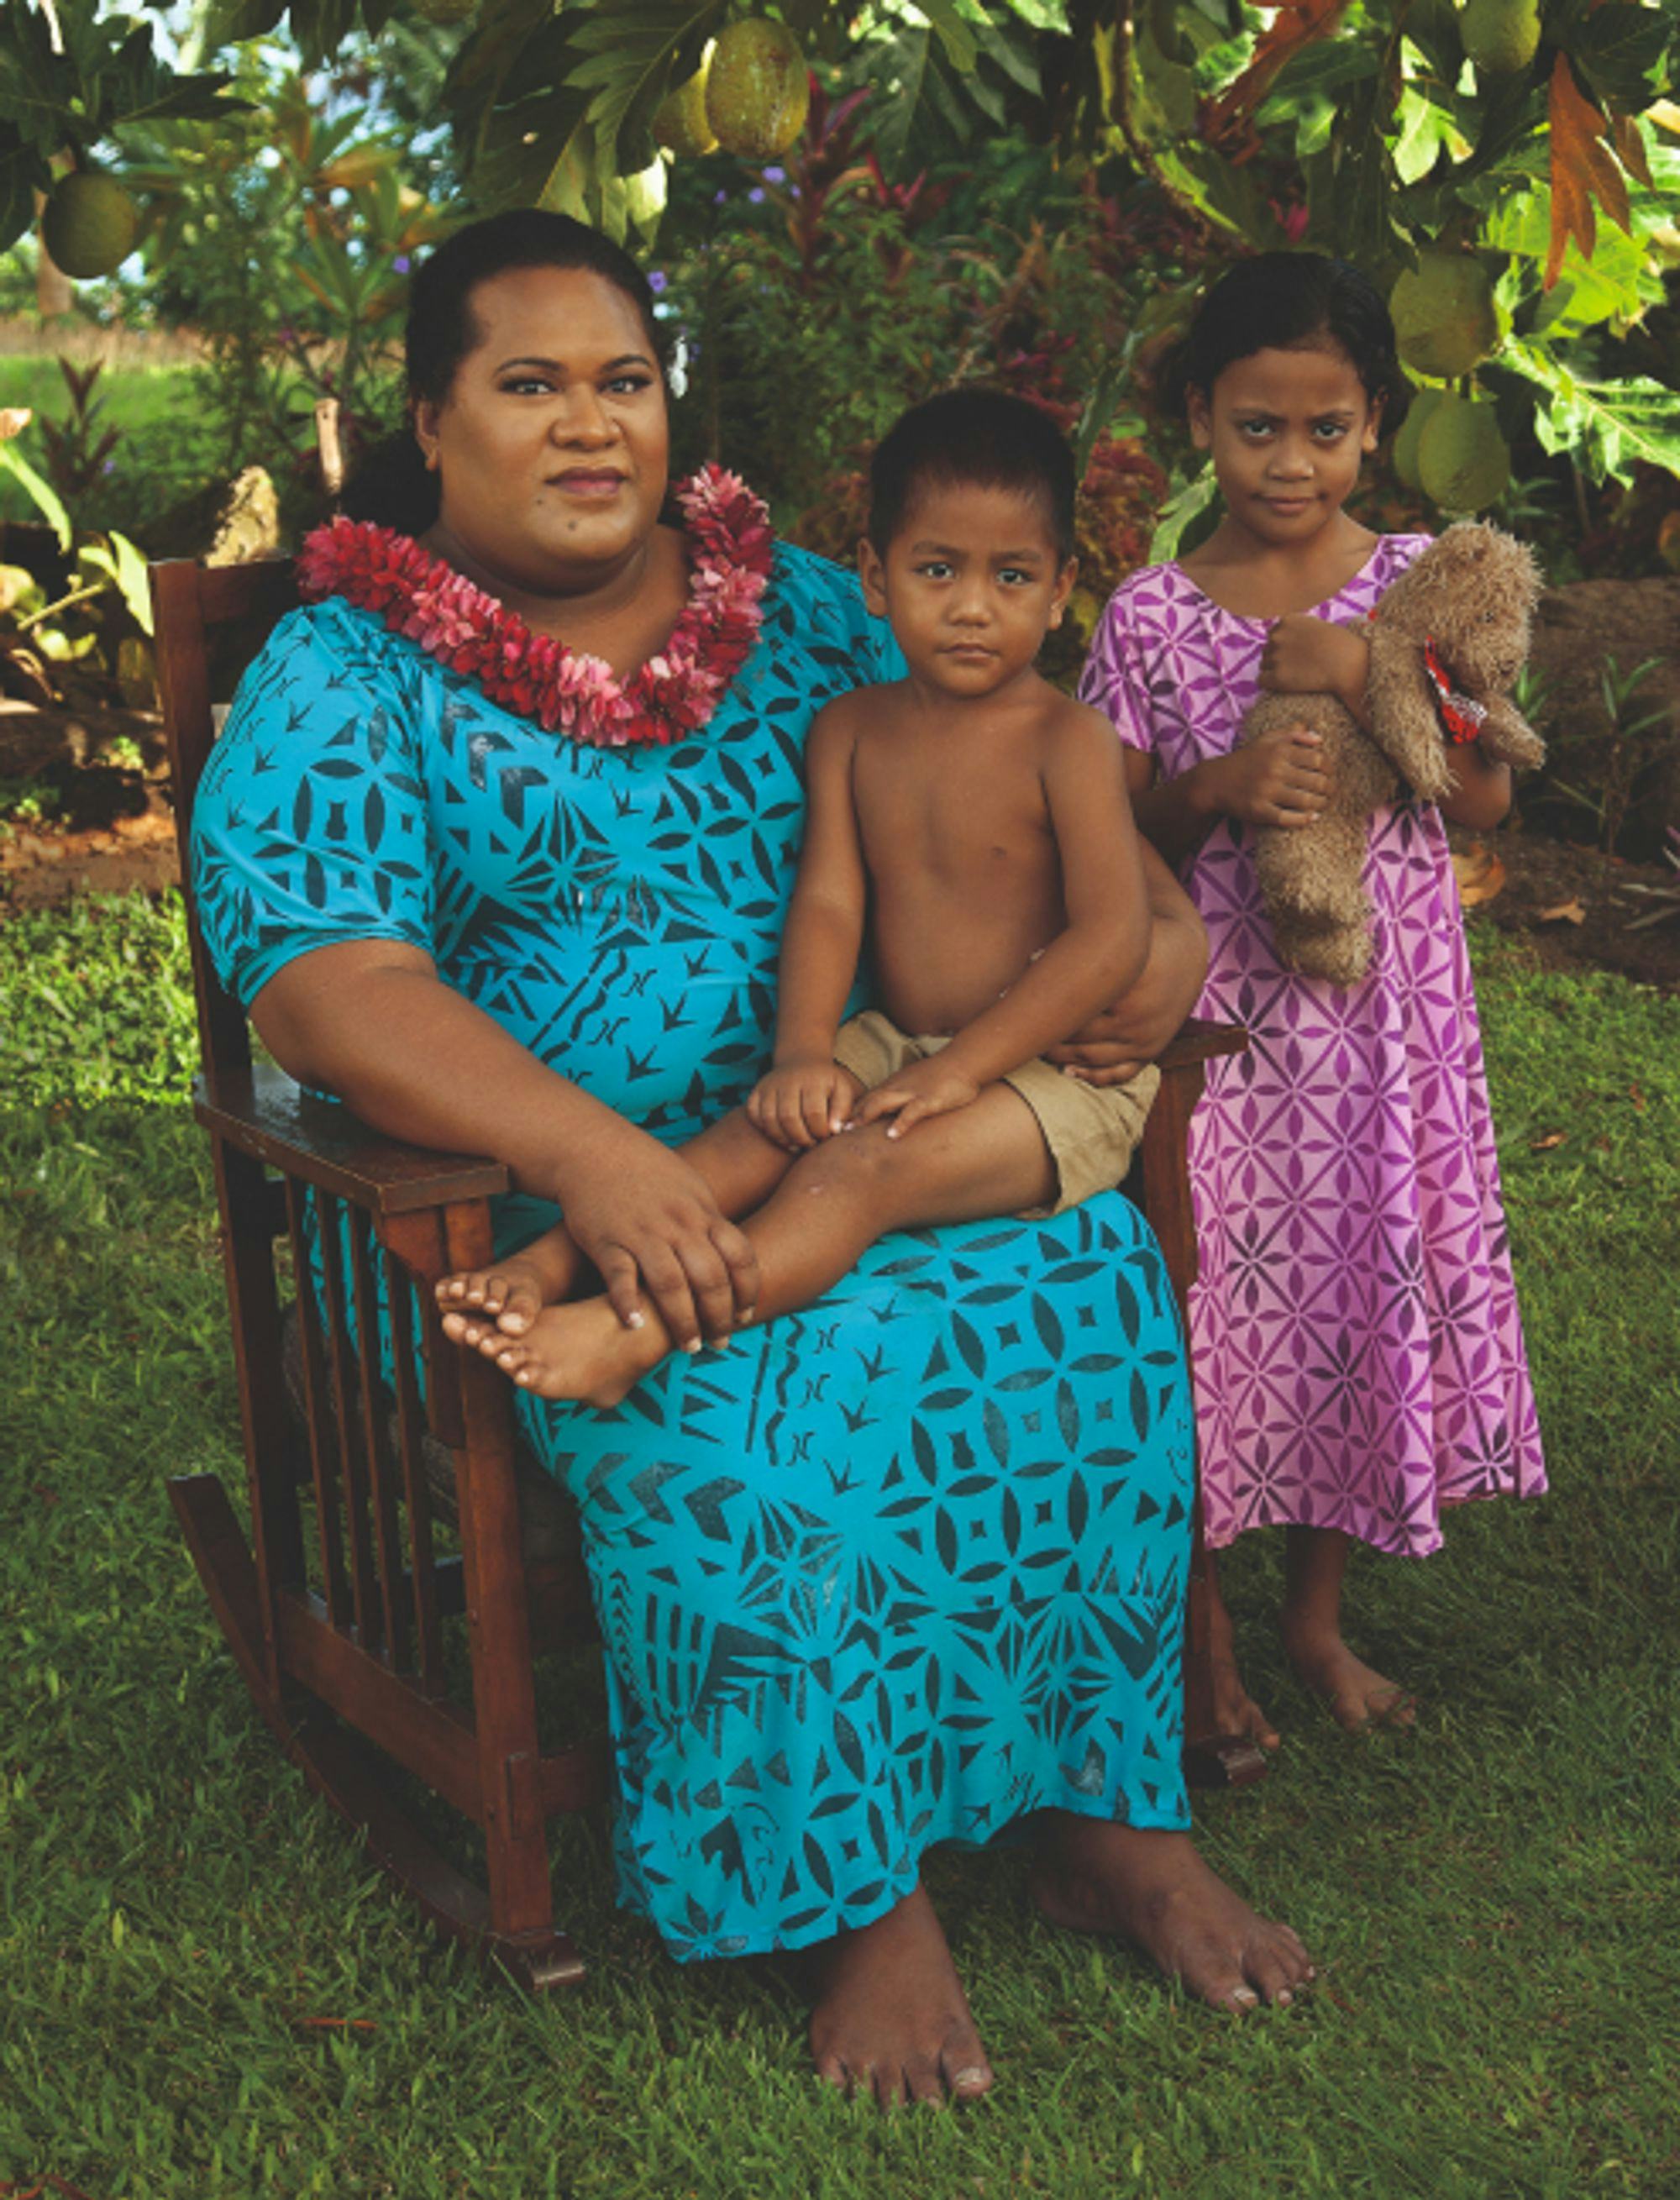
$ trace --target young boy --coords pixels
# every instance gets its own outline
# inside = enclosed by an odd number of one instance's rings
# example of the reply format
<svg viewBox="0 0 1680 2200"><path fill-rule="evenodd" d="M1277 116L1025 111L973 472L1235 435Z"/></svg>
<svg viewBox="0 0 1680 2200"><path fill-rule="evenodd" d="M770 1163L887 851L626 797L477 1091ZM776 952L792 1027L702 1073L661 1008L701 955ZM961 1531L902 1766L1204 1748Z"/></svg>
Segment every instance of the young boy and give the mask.
<svg viewBox="0 0 1680 2200"><path fill-rule="evenodd" d="M998 393L968 389L913 407L885 437L873 461L871 525L859 561L869 607L888 619L908 668L903 681L852 691L819 713L807 743L807 833L785 929L774 1063L745 1104L684 1149L726 1214L741 1220L758 1259L762 1290L752 1319L768 1319L816 1300L885 1232L1010 1214L1053 1214L1124 1176L1159 1078L1150 1068L1123 1085L1093 1086L1040 1059L1126 992L1145 965L1151 924L1119 747L1107 719L1047 685L1033 667L1045 631L1059 623L1073 583L1074 465L1065 442L1037 407ZM562 1226L489 1271L447 1278L437 1288L446 1328L540 1395L613 1404L677 1343L655 1314L625 1323L605 1296L557 1303L580 1284L581 1257ZM867 933L881 1005L841 1026Z"/></svg>

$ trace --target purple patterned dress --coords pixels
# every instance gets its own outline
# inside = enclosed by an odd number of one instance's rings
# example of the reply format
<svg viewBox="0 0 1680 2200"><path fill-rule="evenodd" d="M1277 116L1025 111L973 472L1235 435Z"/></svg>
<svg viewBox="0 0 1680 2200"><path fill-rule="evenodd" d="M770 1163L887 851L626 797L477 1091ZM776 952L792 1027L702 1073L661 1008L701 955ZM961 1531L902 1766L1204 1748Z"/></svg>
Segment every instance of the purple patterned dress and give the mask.
<svg viewBox="0 0 1680 2200"><path fill-rule="evenodd" d="M1185 882L1209 931L1212 962L1198 1013L1246 1026L1251 1050L1214 1066L1190 1136L1201 1273L1191 1302L1191 1337L1209 1542L1218 1548L1254 1525L1301 1524L1343 1530L1386 1553L1420 1556L1439 1547L1443 1506L1500 1494L1537 1495L1546 1483L1509 1259L1479 1034L1455 881L1437 809L1408 800L1373 816L1363 882L1374 910L1374 955L1367 977L1348 990L1279 969L1243 828L1221 819L1186 866ZM1080 690L1168 780L1230 750L1251 700L1268 623L1220 609L1174 564L1137 572L1113 596L1099 623ZM1345 623L1362 618L1428 538L1384 537L1364 569L1316 615Z"/></svg>

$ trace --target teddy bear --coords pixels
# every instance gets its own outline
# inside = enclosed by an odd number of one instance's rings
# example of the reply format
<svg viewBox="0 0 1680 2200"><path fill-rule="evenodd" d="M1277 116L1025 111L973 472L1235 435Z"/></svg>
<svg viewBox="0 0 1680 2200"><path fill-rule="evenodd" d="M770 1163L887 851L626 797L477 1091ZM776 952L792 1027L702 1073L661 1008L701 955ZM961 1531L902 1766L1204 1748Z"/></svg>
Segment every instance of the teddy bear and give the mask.
<svg viewBox="0 0 1680 2200"><path fill-rule="evenodd" d="M1244 743L1271 729L1299 725L1319 734L1332 784L1328 806L1304 827L1252 827L1259 885L1283 965L1345 987L1359 981L1369 964L1371 910L1361 884L1371 812L1396 799L1402 781L1420 799L1437 801L1450 791L1452 745L1478 740L1489 758L1527 769L1543 760L1543 745L1510 701L1509 691L1526 658L1531 626L1542 585L1537 564L1527 547L1487 523L1465 520L1449 526L1387 590L1366 623L1371 650L1367 688L1369 731L1332 694L1265 694L1246 713L1239 740Z"/></svg>

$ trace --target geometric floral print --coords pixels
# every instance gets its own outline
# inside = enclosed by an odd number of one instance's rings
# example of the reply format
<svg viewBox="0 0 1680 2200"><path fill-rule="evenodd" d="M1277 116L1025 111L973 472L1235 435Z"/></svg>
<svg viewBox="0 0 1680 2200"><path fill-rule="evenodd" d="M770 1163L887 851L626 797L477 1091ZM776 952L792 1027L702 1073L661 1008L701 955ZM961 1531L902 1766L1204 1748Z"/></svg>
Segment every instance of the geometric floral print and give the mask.
<svg viewBox="0 0 1680 2200"><path fill-rule="evenodd" d="M1184 881L1209 930L1211 967L1198 1014L1241 1022L1252 1036L1249 1052L1214 1063L1190 1135L1201 1274L1191 1299L1192 1359L1208 1540L1218 1548L1253 1525L1300 1524L1340 1530L1390 1553L1422 1555L1439 1547L1443 1507L1473 1498L1544 1490L1543 1463L1513 1279L1479 1033L1455 879L1438 810L1404 800L1373 814L1362 881L1373 909L1372 964L1365 979L1346 989L1279 967L1244 827L1221 818L1187 864ZM1253 698L1268 624L1215 606L1174 564L1133 575L1109 601L1095 636L1080 691L1170 779L1231 748ZM1427 538L1384 537L1361 574L1315 615L1349 624L1364 617Z"/></svg>
<svg viewBox="0 0 1680 2200"><path fill-rule="evenodd" d="M1180 1665L1192 1441L1181 1338L1158 1249L1133 1205L1109 1192L1049 1222L987 1221L882 1239L821 1302L694 1358L676 1354L612 1412L513 1396L530 1445L577 1500L606 1647L620 1796L615 1834L621 1891L682 1958L798 1946L882 1915L913 1886L922 1851L937 1840L984 1842L1045 1805L1153 1827L1184 1827ZM668 1143L682 1142L744 1096L769 1059L782 920L801 833L803 739L824 700L900 668L848 575L781 546L757 646L707 727L671 746L604 750L541 732L366 612L332 598L284 621L246 679L200 788L194 868L205 935L222 978L246 1001L291 957L339 939L394 936L425 947L445 978L544 1060ZM553 1210L511 1197L497 1216L503 1249L529 1239Z"/></svg>

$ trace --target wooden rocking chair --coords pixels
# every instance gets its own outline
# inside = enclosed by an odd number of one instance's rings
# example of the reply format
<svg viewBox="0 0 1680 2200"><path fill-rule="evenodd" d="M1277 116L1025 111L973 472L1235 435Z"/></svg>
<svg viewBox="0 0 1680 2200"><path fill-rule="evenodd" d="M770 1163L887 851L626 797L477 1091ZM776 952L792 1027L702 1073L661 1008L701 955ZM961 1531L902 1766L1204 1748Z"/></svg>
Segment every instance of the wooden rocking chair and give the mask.
<svg viewBox="0 0 1680 2200"><path fill-rule="evenodd" d="M442 1275L492 1258L490 1199L509 1185L500 1163L418 1150L379 1138L340 1106L312 1099L275 1068L254 1064L245 1015L214 977L196 922L188 854L193 799L216 732L214 709L297 594L290 562L219 568L171 560L150 567L158 666L172 769L202 1058L194 1109L212 1141L249 1493L249 1541L217 1476L176 1477L168 1491L199 1574L243 1676L278 1740L317 1790L361 1833L374 1857L441 1927L490 1955L530 1991L580 1979L584 1965L554 1921L546 1831L548 1817L583 1809L609 1792L604 1748L540 1747L533 1659L537 1651L596 1639L577 1536L532 1535L531 1502L562 1503L545 1477L524 1495L506 1378L443 1338L430 1289ZM1246 1045L1242 1031L1192 1023L1169 1048L1132 1186L1156 1229L1180 1302L1196 1270L1184 1138L1209 1060ZM1199 1530L1186 1644L1187 1769L1203 1785L1241 1782L1264 1771L1258 1752L1214 1733ZM393 1761L483 1828L488 1887L477 1887L442 1856L395 1792ZM468 1655L465 1690L446 1672L444 1622L464 1614ZM383 1276L395 1372L393 1395L380 1379L378 1278ZM348 1245L348 1261L325 1259L312 1281L307 1212L312 1201L323 1243ZM296 1337L289 1351L279 1279L288 1264L299 1292ZM459 1556L434 1548L438 1515L453 1520Z"/></svg>

